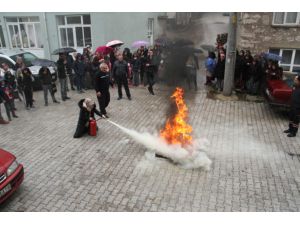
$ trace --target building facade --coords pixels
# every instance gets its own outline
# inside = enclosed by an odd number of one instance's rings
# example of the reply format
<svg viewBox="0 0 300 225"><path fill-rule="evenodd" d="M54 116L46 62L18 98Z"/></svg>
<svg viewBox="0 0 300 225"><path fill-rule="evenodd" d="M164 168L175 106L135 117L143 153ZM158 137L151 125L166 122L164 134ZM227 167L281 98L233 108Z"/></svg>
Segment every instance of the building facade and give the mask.
<svg viewBox="0 0 300 225"><path fill-rule="evenodd" d="M239 13L238 20L238 24L237 45L238 49L247 49L255 54L263 52L270 52L282 56L282 60L280 63L285 71L296 72L300 72L300 13L298 12L259 12L255 13Z"/></svg>
<svg viewBox="0 0 300 225"><path fill-rule="evenodd" d="M49 12L43 13L36 12L16 13L12 12L8 13L0 12L0 48L9 49L19 48L33 53L42 58L55 59L58 57L50 55L52 51L60 47L74 47L80 53L85 46L90 45L94 48L101 45L105 45L110 40L118 39L123 40L126 46L131 47L132 42L139 40L144 40L148 41L152 44L156 37L159 35L160 31L157 18L164 13L81 13L53 13Z"/></svg>

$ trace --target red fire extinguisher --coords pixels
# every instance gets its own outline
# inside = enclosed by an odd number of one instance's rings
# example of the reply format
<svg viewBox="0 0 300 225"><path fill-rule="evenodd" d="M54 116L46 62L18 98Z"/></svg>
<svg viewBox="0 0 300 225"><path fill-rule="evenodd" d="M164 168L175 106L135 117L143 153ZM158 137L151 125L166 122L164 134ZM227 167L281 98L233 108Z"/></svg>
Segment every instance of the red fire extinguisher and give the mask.
<svg viewBox="0 0 300 225"><path fill-rule="evenodd" d="M89 131L89 135L92 136L96 136L97 134L97 125L96 120L92 119L94 120L90 120L89 123L89 129L90 127Z"/></svg>

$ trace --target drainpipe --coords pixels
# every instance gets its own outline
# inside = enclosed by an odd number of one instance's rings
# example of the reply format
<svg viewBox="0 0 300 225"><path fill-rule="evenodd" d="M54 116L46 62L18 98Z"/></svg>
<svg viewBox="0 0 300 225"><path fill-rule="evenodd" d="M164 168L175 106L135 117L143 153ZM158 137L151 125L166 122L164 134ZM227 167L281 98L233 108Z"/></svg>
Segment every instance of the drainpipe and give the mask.
<svg viewBox="0 0 300 225"><path fill-rule="evenodd" d="M44 54L45 52L45 46L47 43L47 50L48 48L47 56L47 58L45 53L45 58L51 59L50 45L49 40L48 25L46 16L46 12L43 12L43 17L45 24L46 33L46 37L45 39L46 43L44 43Z"/></svg>

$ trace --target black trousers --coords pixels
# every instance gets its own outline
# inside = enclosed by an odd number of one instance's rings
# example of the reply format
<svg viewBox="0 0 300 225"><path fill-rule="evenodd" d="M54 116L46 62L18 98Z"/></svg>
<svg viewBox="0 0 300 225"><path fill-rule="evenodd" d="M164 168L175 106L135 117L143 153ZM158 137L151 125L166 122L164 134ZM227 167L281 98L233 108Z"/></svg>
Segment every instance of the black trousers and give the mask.
<svg viewBox="0 0 300 225"><path fill-rule="evenodd" d="M150 90L153 91L154 79L154 73L152 70L151 72L147 72L146 74L147 76L147 80L149 87Z"/></svg>
<svg viewBox="0 0 300 225"><path fill-rule="evenodd" d="M125 91L128 98L131 97L131 96L128 85L128 81L126 76L124 76L116 78L116 80L118 88L118 94L121 99L122 97L122 86L124 86Z"/></svg>
<svg viewBox="0 0 300 225"><path fill-rule="evenodd" d="M31 88L24 88L24 93L26 101L26 106L28 107L32 107L33 103L33 93Z"/></svg>
<svg viewBox="0 0 300 225"><path fill-rule="evenodd" d="M289 129L291 133L296 134L298 132L299 124L300 110L294 109L293 108L290 110L289 117Z"/></svg>
<svg viewBox="0 0 300 225"><path fill-rule="evenodd" d="M106 108L109 104L110 100L110 95L109 91L104 91L106 92L101 92L101 96L96 98L98 99L98 101L101 114L106 114L107 112L106 113Z"/></svg>

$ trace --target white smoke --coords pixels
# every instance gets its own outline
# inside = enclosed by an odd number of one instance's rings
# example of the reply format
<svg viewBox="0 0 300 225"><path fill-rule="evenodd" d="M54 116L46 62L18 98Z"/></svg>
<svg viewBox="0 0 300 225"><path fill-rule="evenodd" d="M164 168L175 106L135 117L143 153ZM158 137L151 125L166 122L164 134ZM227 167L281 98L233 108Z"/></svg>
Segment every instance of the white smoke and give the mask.
<svg viewBox="0 0 300 225"><path fill-rule="evenodd" d="M194 141L193 145L186 148L184 148L179 145L170 145L163 141L158 135L154 135L147 133L140 133L132 129L128 129L113 122L107 119L107 121L121 129L125 133L129 135L129 136L137 142L145 146L148 150L153 151L158 154L170 159L175 163L177 163L185 169L202 168L205 170L210 170L211 161L206 154L204 150L206 145L207 145L209 141L200 139Z"/></svg>

